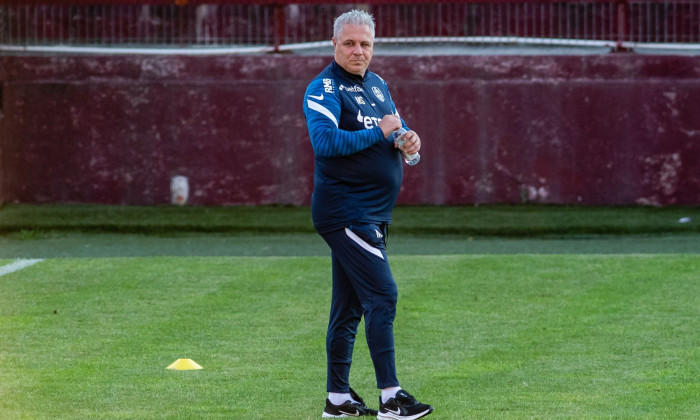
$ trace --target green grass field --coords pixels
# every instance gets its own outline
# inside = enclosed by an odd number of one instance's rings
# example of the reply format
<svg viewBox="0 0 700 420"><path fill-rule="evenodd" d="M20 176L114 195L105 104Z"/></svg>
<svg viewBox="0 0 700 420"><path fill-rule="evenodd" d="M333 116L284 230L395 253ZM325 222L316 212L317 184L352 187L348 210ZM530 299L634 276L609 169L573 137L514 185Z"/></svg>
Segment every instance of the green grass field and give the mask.
<svg viewBox="0 0 700 420"><path fill-rule="evenodd" d="M6 232L0 239L0 270L20 258L47 258L36 264L0 277L0 419L319 419L325 398L325 332L329 302L330 261L320 239L297 229L217 233L215 229L164 227L149 232L143 218L130 229L113 228L99 234L98 223L86 230L76 217L65 217L63 228L48 222L57 212L31 208L0 209L0 224ZM566 235L565 215L544 211L562 221L554 238L550 228L533 228L544 215L529 215L537 220L519 231L550 230L537 238L477 236L502 216L484 211L484 220L472 237L446 234L408 235L400 225L389 238L389 255L399 288L398 314L395 324L398 372L403 386L436 409L429 419L555 418L700 419L700 304L700 255L695 227L673 225L679 215L698 213L696 209L675 209L675 213L627 214L627 224L641 230L622 236L598 230L609 222L586 222ZM363 333L358 338L351 378L354 388L375 408L378 394ZM165 368L178 358L191 358L205 368L197 371L172 371ZM134 213L144 209L112 209L111 226L123 226ZM424 212L425 224L446 225L442 216L419 208L408 211ZM61 206L57 211L84 216L84 208L66 210ZM37 211L44 226L29 221ZM665 224L684 231L663 231ZM672 245L679 237L682 245L674 251ZM267 224L251 216L252 225Z"/></svg>
<svg viewBox="0 0 700 420"><path fill-rule="evenodd" d="M319 418L324 398L324 335L328 306L328 261L322 257L249 257L51 259L0 278L0 362L0 419L99 419L170 418L300 419ZM399 256L392 258L400 293L396 332L400 378L406 388L437 407L433 419L487 418L700 418L700 342L698 338L700 256L578 256L564 255L458 256ZM371 403L376 397L370 360L362 336L358 343L352 376L353 384ZM202 371L171 371L164 368L179 358L191 358L204 367Z"/></svg>

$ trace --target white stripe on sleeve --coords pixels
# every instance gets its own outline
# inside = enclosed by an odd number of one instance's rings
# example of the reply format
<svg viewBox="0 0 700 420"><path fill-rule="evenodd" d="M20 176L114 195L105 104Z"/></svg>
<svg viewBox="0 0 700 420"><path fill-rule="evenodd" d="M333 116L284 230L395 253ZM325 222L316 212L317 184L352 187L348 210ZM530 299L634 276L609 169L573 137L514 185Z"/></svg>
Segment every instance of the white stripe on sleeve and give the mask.
<svg viewBox="0 0 700 420"><path fill-rule="evenodd" d="M328 117L334 123L337 128L338 126L338 122L335 116L325 107L317 103L307 99L307 104L309 108L318 112Z"/></svg>

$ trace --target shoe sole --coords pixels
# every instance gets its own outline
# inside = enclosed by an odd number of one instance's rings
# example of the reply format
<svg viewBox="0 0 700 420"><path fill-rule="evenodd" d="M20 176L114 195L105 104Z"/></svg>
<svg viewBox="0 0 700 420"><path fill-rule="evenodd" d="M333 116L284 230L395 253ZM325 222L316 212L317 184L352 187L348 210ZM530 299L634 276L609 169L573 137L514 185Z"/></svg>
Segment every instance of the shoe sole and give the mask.
<svg viewBox="0 0 700 420"><path fill-rule="evenodd" d="M380 412L377 416L377 420L416 420L426 416L433 412L434 410L429 409L421 413L410 416L404 416L396 415L389 413L384 414Z"/></svg>
<svg viewBox="0 0 700 420"><path fill-rule="evenodd" d="M351 416L343 414L339 415L334 415L327 413L324 411L322 414L322 418L345 418L356 417L360 417L363 415L357 416Z"/></svg>

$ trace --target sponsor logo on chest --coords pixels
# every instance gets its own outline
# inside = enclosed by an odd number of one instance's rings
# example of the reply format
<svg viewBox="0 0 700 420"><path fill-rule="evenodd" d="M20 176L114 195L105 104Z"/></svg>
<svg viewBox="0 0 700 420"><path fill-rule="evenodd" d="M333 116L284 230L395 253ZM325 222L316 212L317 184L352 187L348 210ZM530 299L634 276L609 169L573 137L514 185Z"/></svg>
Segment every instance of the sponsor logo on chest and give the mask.
<svg viewBox="0 0 700 420"><path fill-rule="evenodd" d="M344 85L341 84L339 87L340 92L341 91L345 91L353 93L364 92L363 88L357 85L355 85L348 87Z"/></svg>
<svg viewBox="0 0 700 420"><path fill-rule="evenodd" d="M378 126L381 119L376 117L364 115L362 113L362 109L358 109L358 113L356 118L358 122L362 123L365 129L371 129L374 127Z"/></svg>

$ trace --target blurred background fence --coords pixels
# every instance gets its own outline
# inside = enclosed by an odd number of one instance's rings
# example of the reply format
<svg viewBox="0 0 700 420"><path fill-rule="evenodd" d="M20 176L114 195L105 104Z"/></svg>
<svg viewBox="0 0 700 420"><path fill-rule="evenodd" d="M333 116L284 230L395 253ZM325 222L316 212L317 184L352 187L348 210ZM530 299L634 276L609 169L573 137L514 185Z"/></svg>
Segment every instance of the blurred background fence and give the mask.
<svg viewBox="0 0 700 420"><path fill-rule="evenodd" d="M313 183L313 156L301 107L307 83L331 61L332 18L354 6L370 11L377 20L377 41L389 44L424 44L423 48L379 48L371 68L389 82L403 118L423 137L422 163L407 170L399 204L451 205L531 202L582 205L700 205L700 15L700 1L675 0L501 1L370 1L338 4L318 1L144 0L0 0L0 203L96 203L142 205L170 203L172 178L188 177L191 205L309 204ZM530 48L521 44L566 46L562 48ZM638 54L607 54L632 49Z"/></svg>
<svg viewBox="0 0 700 420"><path fill-rule="evenodd" d="M696 0L589 0L567 1L537 0L514 1L494 0L444 1L410 0L405 1L379 0L338 4L325 1L250 0L246 1L224 0L195 1L188 0L4 0L0 8L0 43L4 48L81 47L187 48L218 47L238 47L242 51L278 51L327 45L332 34L332 18L351 7L362 8L373 14L377 22L377 43L434 43L572 45L610 46L620 50L640 46L663 48L700 48L700 3Z"/></svg>

